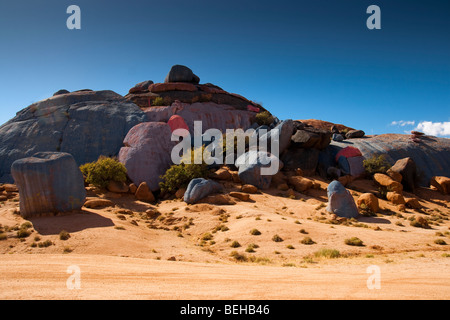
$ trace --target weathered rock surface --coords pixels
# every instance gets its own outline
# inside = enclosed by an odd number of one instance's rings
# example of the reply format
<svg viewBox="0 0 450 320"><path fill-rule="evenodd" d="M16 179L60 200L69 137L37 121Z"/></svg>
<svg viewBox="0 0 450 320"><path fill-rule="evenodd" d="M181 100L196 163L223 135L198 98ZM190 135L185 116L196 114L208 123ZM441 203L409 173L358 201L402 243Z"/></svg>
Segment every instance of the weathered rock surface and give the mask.
<svg viewBox="0 0 450 320"><path fill-rule="evenodd" d="M395 175L391 172L395 172L401 175L401 182L405 190L413 192L418 183L417 180L417 169L414 160L409 157L397 160L396 162L389 170L391 173L391 175Z"/></svg>
<svg viewBox="0 0 450 320"><path fill-rule="evenodd" d="M417 169L418 181L419 186L428 187L430 181L433 176L450 176L450 139L427 136L422 136L419 143L411 142L409 135L393 134L383 134L378 136L347 140L343 142L337 142L333 141L330 146L339 147L343 148L349 146L353 146L359 149L364 157L367 159L373 156L385 155L388 162L393 166L397 160L409 157L414 161Z"/></svg>
<svg viewBox="0 0 450 320"><path fill-rule="evenodd" d="M327 190L328 198L328 202L327 211L328 211L337 215L340 217L351 218L356 218L359 214L357 207L353 198L349 191L338 181L334 180L328 186Z"/></svg>
<svg viewBox="0 0 450 320"><path fill-rule="evenodd" d="M20 202L20 212L22 217L26 218L45 213L51 213L64 212L81 209L85 200L86 194L83 177L72 155L60 152L39 152L30 157L17 160L13 163L11 169L12 175L19 190Z"/></svg>
<svg viewBox="0 0 450 320"><path fill-rule="evenodd" d="M240 180L245 184L249 184L255 186L260 189L266 189L270 187L272 176L278 172L281 168L282 164L278 158L268 152L252 150L243 154L237 159L235 164L239 170L238 172ZM261 174L264 173L261 169L267 170L271 165L274 170L273 174Z"/></svg>
<svg viewBox="0 0 450 320"><path fill-rule="evenodd" d="M432 186L433 186L439 190L442 194L447 195L445 194L450 194L450 178L449 178L445 176L433 176L430 182L431 187Z"/></svg>
<svg viewBox="0 0 450 320"><path fill-rule="evenodd" d="M361 208L363 206L369 210L373 213L377 213L379 209L379 203L378 199L374 194L370 193L365 193L360 195L357 201L357 205Z"/></svg>
<svg viewBox="0 0 450 320"><path fill-rule="evenodd" d="M175 65L171 67L171 68L165 79L164 83L173 82L183 82L199 84L200 78L194 74L192 70L189 68L185 66L181 65Z"/></svg>
<svg viewBox="0 0 450 320"><path fill-rule="evenodd" d="M151 191L155 191L159 189L160 176L164 174L168 168L172 165L171 156L172 147L175 145L171 140L172 133L170 127L167 123L155 122L145 122L137 125L130 130L123 141L124 145L120 150L118 158L120 162L124 164L127 170L127 174L132 181L137 185L146 182Z"/></svg>
<svg viewBox="0 0 450 320"><path fill-rule="evenodd" d="M37 152L44 151L53 152L58 151L71 153L78 165L97 160L100 155L116 157L122 145L123 140L127 133L134 125L147 120L144 112L138 107L112 91L79 91L70 93L57 95L33 104L18 112L14 118L0 126L0 182L13 182L10 173L10 167L15 160L28 157Z"/></svg>
<svg viewBox="0 0 450 320"><path fill-rule="evenodd" d="M193 204L210 195L211 194L219 192L223 190L222 185L214 181L201 178L197 178L191 180L184 195L184 201L189 204Z"/></svg>

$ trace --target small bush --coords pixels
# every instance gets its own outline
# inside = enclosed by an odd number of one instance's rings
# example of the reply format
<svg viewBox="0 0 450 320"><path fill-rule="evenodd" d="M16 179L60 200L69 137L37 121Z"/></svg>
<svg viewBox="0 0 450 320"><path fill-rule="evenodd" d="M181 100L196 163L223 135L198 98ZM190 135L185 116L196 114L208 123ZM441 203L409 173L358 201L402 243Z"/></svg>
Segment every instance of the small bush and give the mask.
<svg viewBox="0 0 450 320"><path fill-rule="evenodd" d="M24 228L22 228L17 231L17 237L20 238L24 238L28 237L31 233L31 232Z"/></svg>
<svg viewBox="0 0 450 320"><path fill-rule="evenodd" d="M63 230L59 233L59 239L62 240L68 240L70 237L70 235L67 231Z"/></svg>
<svg viewBox="0 0 450 320"><path fill-rule="evenodd" d="M213 237L214 236L210 233L204 233L201 238L201 240L207 241L212 239Z"/></svg>
<svg viewBox="0 0 450 320"><path fill-rule="evenodd" d="M259 113L255 116L255 121L259 126L263 125L267 125L268 126L273 123L274 119L274 118L268 111L264 111Z"/></svg>
<svg viewBox="0 0 450 320"><path fill-rule="evenodd" d="M324 248L314 253L316 254L313 254L317 257L333 258L337 258L341 256L340 252L338 250L334 249L328 249Z"/></svg>
<svg viewBox="0 0 450 320"><path fill-rule="evenodd" d="M257 229L252 229L250 232L251 235L261 235L261 232Z"/></svg>
<svg viewBox="0 0 450 320"><path fill-rule="evenodd" d="M355 246L364 246L363 241L356 237L353 237L345 240L345 244Z"/></svg>
<svg viewBox="0 0 450 320"><path fill-rule="evenodd" d="M230 246L230 247L234 248L241 247L240 243L237 241L233 241Z"/></svg>
<svg viewBox="0 0 450 320"><path fill-rule="evenodd" d="M2 240L6 240L7 239L7 235L4 233L0 233L0 242Z"/></svg>
<svg viewBox="0 0 450 320"><path fill-rule="evenodd" d="M294 249L296 248L292 245L287 245L286 248L290 249Z"/></svg>
<svg viewBox="0 0 450 320"><path fill-rule="evenodd" d="M315 242L309 237L304 237L301 241L302 244L309 245L315 244Z"/></svg>
<svg viewBox="0 0 450 320"><path fill-rule="evenodd" d="M427 220L426 219L422 217L418 217L411 221L410 224L411 226L420 228L429 229L430 227Z"/></svg>
<svg viewBox="0 0 450 320"><path fill-rule="evenodd" d="M127 171L124 165L115 159L102 156L95 162L87 163L79 167L84 176L87 183L89 183L101 188L106 188L110 181L125 182L127 178L126 175Z"/></svg>
<svg viewBox="0 0 450 320"><path fill-rule="evenodd" d="M437 239L433 242L436 244L441 245L447 245L447 243L442 239Z"/></svg>
<svg viewBox="0 0 450 320"><path fill-rule="evenodd" d="M165 106L166 104L163 98L161 97L155 97L157 98L153 99L152 104L151 102L152 106Z"/></svg>
<svg viewBox="0 0 450 320"><path fill-rule="evenodd" d="M206 164L197 164L193 163L189 164L182 163L178 165L173 165L166 171L164 175L160 177L163 180L159 184L162 192L175 193L180 187L186 187L192 179L197 178L208 178L209 172Z"/></svg>
<svg viewBox="0 0 450 320"><path fill-rule="evenodd" d="M260 247L256 244L252 244L254 243L250 244L249 244L246 249L246 252L251 253L255 252L254 248L255 249Z"/></svg>
<svg viewBox="0 0 450 320"><path fill-rule="evenodd" d="M48 247L52 245L53 245L52 241L48 240L45 240L45 241L37 243L37 246L40 248Z"/></svg>
<svg viewBox="0 0 450 320"><path fill-rule="evenodd" d="M391 166L387 161L384 155L379 155L381 156L374 156L363 161L363 165L365 169L366 173L372 177L376 173L381 173L385 174L390 168Z"/></svg>
<svg viewBox="0 0 450 320"><path fill-rule="evenodd" d="M280 236L276 234L276 235L273 236L272 239L274 242L280 242L284 241Z"/></svg>
<svg viewBox="0 0 450 320"><path fill-rule="evenodd" d="M244 254L241 254L236 251L232 251L230 254L230 256L234 258L237 261L245 261L249 260L247 258Z"/></svg>

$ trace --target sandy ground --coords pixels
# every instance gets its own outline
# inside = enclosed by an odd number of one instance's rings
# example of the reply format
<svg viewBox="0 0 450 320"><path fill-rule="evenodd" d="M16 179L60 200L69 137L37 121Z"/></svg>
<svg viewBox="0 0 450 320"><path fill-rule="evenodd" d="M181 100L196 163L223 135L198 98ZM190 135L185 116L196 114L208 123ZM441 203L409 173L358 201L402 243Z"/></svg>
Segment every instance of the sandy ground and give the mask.
<svg viewBox="0 0 450 320"><path fill-rule="evenodd" d="M448 205L450 198L430 189L420 188L415 195L404 193L409 197L417 197L422 206L421 210L409 209L401 211L393 204L380 199L381 210L376 216L359 218L344 224L338 223L325 211L327 182L316 179L321 188L291 197L275 188L252 196L249 202L238 201L235 205L187 204L180 200L166 200L156 205L136 201L133 195L121 195L89 189L89 196L110 199L114 205L105 208L93 209L84 208L79 212L55 216L46 216L25 220L18 213L18 195L9 194L7 200L0 203L0 224L6 238L0 241L0 299L353 299L450 299L450 211ZM355 199L363 192L377 191L371 180L357 180L348 187ZM71 275L66 270L71 266L79 266L81 288L69 290L66 282ZM367 283L371 274L366 271L372 264L379 268L380 289L369 289ZM421 215L429 221L430 229L411 227L410 220ZM17 229L25 222L31 223L29 236L21 239L17 237ZM340 253L338 258L321 257L316 254L324 249L331 249ZM359 247L346 245L345 240L351 237L360 237L364 245ZM71 234L69 239L61 240L58 235L63 229ZM237 190L238 186L225 182L227 191ZM310 237L315 243L308 245L301 243L305 237ZM277 234L283 241L275 242L271 239ZM46 247L40 246L45 240L52 245ZM259 235L250 234L252 229L260 231ZM158 214L146 214L148 208ZM252 253L247 247L256 244ZM440 239L446 244L435 243Z"/></svg>

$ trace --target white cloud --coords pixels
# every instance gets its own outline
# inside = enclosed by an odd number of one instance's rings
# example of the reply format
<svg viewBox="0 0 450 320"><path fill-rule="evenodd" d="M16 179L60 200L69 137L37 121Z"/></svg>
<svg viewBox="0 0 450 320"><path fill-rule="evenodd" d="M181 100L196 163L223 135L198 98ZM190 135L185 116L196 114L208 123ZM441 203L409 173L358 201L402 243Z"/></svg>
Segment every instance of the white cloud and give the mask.
<svg viewBox="0 0 450 320"><path fill-rule="evenodd" d="M407 126L411 126L415 125L415 121L410 121L401 120L397 121L392 121L391 124L393 126L401 126L403 127L409 125Z"/></svg>
<svg viewBox="0 0 450 320"><path fill-rule="evenodd" d="M420 131L423 132L428 135L437 136L450 136L450 122L437 122L427 121L423 121L419 123L415 129L416 131Z"/></svg>

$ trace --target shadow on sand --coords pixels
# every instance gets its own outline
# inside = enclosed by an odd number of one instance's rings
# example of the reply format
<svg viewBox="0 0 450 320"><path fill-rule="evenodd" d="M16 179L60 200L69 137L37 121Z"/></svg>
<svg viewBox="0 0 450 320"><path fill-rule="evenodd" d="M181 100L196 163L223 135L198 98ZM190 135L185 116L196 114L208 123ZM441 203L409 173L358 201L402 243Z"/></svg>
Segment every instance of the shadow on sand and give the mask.
<svg viewBox="0 0 450 320"><path fill-rule="evenodd" d="M42 235L52 235L59 234L63 230L70 232L76 232L91 228L109 227L114 226L114 224L111 219L102 216L86 210L80 210L78 211L56 216L49 216L35 217L28 220L32 223L35 230Z"/></svg>

